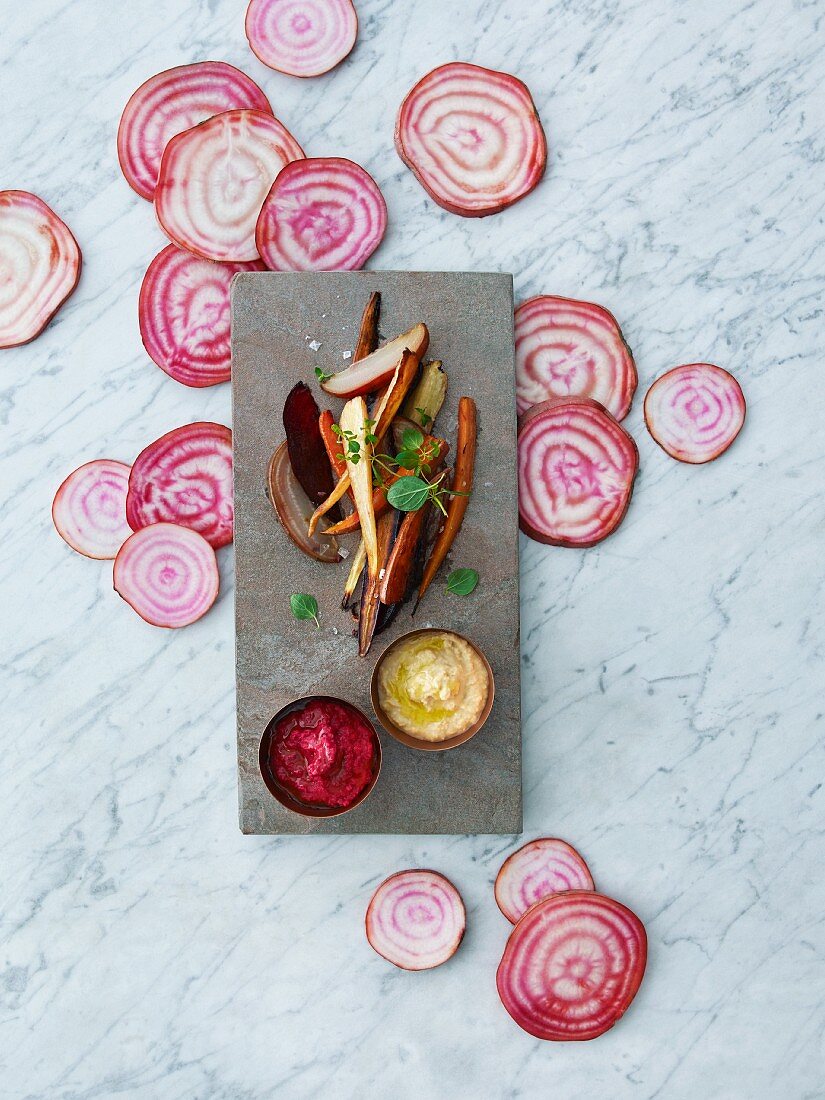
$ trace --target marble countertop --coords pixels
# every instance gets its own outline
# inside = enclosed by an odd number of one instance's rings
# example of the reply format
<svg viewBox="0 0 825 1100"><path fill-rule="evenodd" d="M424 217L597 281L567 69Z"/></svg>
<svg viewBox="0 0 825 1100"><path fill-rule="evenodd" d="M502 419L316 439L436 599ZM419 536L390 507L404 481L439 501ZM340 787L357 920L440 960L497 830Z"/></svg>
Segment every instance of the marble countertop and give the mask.
<svg viewBox="0 0 825 1100"><path fill-rule="evenodd" d="M2 774L0 778L0 1095L16 1100L133 1097L157 1100L347 1097L775 1098L821 1096L825 961L823 954L823 559L822 212L822 6L803 0L618 0L471 2L358 0L362 34L352 58L329 77L303 83L265 70L245 46L242 0L38 1L5 5L0 51L0 186L32 189L56 208L80 239L86 262L78 292L37 342L2 354ZM187 419L230 417L229 387L194 392L174 384L143 353L136 322L137 287L148 262L164 242L149 206L130 192L117 167L114 136L122 104L144 78L173 64L221 57L249 71L310 154L348 154L374 173L388 199L392 226L375 266L513 271L518 298L545 291L594 299L615 311L635 352L643 386L674 363L709 358L736 372L749 400L748 424L731 452L713 465L693 469L670 461L645 434L638 398L627 423L640 445L642 469L631 511L617 536L583 553L522 542L525 836L561 834L585 852L598 883L636 909L650 931L649 975L630 1013L615 1030L592 1044L545 1045L518 1031L498 1003L493 976L508 928L492 902L491 880L518 837L243 838L236 824L231 551L223 554L221 602L203 622L175 634L149 629L111 594L111 568L73 556L52 531L48 506L67 471L99 454L130 460L147 441ZM530 85L550 138L550 169L537 191L504 215L466 221L435 208L392 150L393 115L404 92L432 64L459 58L513 71ZM392 970L365 945L361 918L372 889L388 873L408 865L432 865L452 877L468 901L469 935L451 965L420 976Z"/></svg>

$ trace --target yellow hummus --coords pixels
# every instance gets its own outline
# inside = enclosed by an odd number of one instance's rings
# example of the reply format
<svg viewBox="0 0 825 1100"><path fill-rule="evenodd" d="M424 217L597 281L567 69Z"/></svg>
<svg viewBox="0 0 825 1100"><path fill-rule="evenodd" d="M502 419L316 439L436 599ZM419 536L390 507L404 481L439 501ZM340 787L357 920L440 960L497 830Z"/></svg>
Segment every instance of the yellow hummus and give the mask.
<svg viewBox="0 0 825 1100"><path fill-rule="evenodd" d="M401 729L413 737L428 741L437 742L461 734L477 721L487 702L489 687L487 668L475 649L462 638L447 632L432 632L400 640L390 649L380 665L378 676L378 697L386 715Z"/></svg>

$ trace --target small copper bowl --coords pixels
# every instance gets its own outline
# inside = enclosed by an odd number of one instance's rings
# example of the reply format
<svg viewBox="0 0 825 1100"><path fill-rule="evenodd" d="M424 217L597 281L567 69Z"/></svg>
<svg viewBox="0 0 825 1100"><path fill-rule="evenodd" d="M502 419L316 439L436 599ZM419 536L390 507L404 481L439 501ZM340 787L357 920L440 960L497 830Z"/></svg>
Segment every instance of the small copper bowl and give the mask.
<svg viewBox="0 0 825 1100"><path fill-rule="evenodd" d="M330 818L339 816L350 811L364 802L374 787L380 772L382 755L380 741L374 724L362 710L347 700L323 695L314 695L297 699L280 709L270 720L263 734L259 748L259 767L263 781L270 794L285 808L301 815L316 818ZM341 807L323 806L302 801L281 784L270 768L269 759L269 748L277 723L287 715L315 701L336 703L353 711L359 715L371 732L375 751L373 774L369 783L351 804Z"/></svg>
<svg viewBox="0 0 825 1100"><path fill-rule="evenodd" d="M494 701L495 687L492 669L484 653L469 639L454 631L436 628L425 628L406 633L397 639L386 648L379 658L373 671L370 690L373 708L383 728L398 741L410 748L427 751L443 751L455 748L469 741L483 726L489 717ZM412 638L428 634L450 634L471 646L482 661L487 673L488 683L488 695L484 706L476 722L462 732L440 741L428 741L411 735L395 724L384 711L380 701L378 686L379 671L383 662L392 649L400 644Z"/></svg>

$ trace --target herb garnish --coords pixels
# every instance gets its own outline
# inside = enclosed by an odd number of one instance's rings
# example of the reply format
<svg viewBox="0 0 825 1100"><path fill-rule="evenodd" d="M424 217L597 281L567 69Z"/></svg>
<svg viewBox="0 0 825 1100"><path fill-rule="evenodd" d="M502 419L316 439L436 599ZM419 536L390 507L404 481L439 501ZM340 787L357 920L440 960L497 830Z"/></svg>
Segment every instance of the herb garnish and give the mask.
<svg viewBox="0 0 825 1100"><path fill-rule="evenodd" d="M349 430L343 431L338 424L333 424L330 429L338 437L345 449L345 453L339 453L336 457L342 460L351 462L353 465L357 465L361 457L361 445L354 431ZM365 442L370 445L374 445L378 441L372 430L375 424L375 420L365 419Z"/></svg>
<svg viewBox="0 0 825 1100"><path fill-rule="evenodd" d="M320 623L318 617L318 607L317 600L311 595L303 593L295 593L290 596L290 605L293 616L299 620L314 620L317 628L320 629Z"/></svg>
<svg viewBox="0 0 825 1100"><path fill-rule="evenodd" d="M467 595L473 592L477 585L479 580L479 575L476 570L469 568L460 568L451 572L447 579L446 585L447 591L459 595Z"/></svg>
<svg viewBox="0 0 825 1100"><path fill-rule="evenodd" d="M314 371L316 378L321 385L326 381L333 376L331 373L327 373L320 367L315 367Z"/></svg>
<svg viewBox="0 0 825 1100"><path fill-rule="evenodd" d="M442 473L435 481L429 482L414 474L404 476L395 481L387 492L387 499L391 506L402 512L418 511L429 499L446 516L447 512L443 501L446 496L470 495L443 487L443 483L446 473Z"/></svg>

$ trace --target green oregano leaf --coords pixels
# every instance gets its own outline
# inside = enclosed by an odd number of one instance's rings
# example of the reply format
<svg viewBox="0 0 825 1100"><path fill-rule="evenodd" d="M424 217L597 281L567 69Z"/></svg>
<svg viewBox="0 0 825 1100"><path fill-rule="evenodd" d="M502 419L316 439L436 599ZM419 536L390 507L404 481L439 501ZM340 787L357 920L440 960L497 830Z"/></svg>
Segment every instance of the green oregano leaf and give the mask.
<svg viewBox="0 0 825 1100"><path fill-rule="evenodd" d="M418 429L412 428L406 428L402 434L402 446L404 451L416 451L424 444L424 435Z"/></svg>
<svg viewBox="0 0 825 1100"><path fill-rule="evenodd" d="M317 600L311 595L303 593L297 593L290 596L290 605L293 616L299 620L313 620L319 630L320 624L318 617L318 607Z"/></svg>
<svg viewBox="0 0 825 1100"><path fill-rule="evenodd" d="M398 479L388 490L387 499L392 507L405 512L417 511L425 504L431 493L431 487L419 477L413 475L409 475Z"/></svg>
<svg viewBox="0 0 825 1100"><path fill-rule="evenodd" d="M473 592L477 585L479 580L479 575L476 570L469 568L460 568L451 572L447 579L446 587L448 592L460 595L467 595Z"/></svg>

